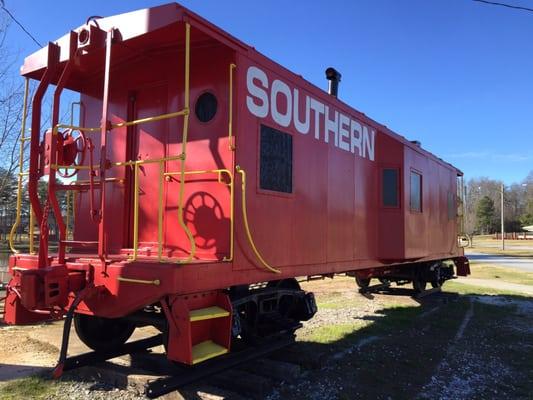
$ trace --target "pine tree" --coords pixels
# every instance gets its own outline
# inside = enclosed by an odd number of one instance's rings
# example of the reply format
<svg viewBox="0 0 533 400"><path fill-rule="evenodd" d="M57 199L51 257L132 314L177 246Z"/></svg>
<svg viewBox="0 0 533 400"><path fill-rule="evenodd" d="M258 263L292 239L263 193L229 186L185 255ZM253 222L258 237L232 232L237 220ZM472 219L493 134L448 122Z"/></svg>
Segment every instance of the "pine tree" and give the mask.
<svg viewBox="0 0 533 400"><path fill-rule="evenodd" d="M476 212L477 226L479 231L483 234L490 233L493 228L494 224L495 209L493 200L487 196L483 196L478 202L476 208Z"/></svg>

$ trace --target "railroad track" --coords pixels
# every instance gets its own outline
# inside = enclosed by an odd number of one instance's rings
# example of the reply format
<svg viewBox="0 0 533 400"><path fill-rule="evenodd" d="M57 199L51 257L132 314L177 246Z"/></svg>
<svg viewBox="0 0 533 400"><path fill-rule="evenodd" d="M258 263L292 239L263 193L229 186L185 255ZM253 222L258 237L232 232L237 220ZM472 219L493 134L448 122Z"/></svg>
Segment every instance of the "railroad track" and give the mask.
<svg viewBox="0 0 533 400"><path fill-rule="evenodd" d="M222 398L239 400L244 399L262 399L273 393L283 385L298 383L311 370L326 368L337 361L342 352L336 353L325 352L311 354L295 340L292 335L277 337L278 341L264 344L255 348L239 349L225 356L191 367L180 366L169 363L164 354L145 350L146 348L161 343L157 337L146 339L150 344L137 346L132 342L132 348L122 353L131 352L124 366L113 362L101 362L119 353L96 357L91 353L71 358L67 363L66 370L85 365L89 365L75 372L87 380L96 379L123 388L128 388L151 398L157 397L176 390L186 399L204 399L209 400ZM458 294L437 292L420 300L425 310L418 318L424 318L436 311L443 305L458 299ZM366 339L353 345L354 350L366 345Z"/></svg>
<svg viewBox="0 0 533 400"><path fill-rule="evenodd" d="M205 362L198 366L186 367L169 363L164 354L148 351L147 347L160 344L161 338L157 336L128 344L126 349L105 355L97 355L93 352L69 358L65 365L65 371L74 370L73 375L83 379L97 379L116 386L133 390L150 398L155 398L178 389L184 398L205 399L222 398L231 399L263 399L281 384L293 382L301 377L305 368L309 366L304 356L290 346L294 344L294 335L283 335L255 347L246 347L235 351L225 356ZM126 352L131 353L127 365L115 359L112 363L103 359L110 358ZM313 358L312 367L320 366L319 358Z"/></svg>

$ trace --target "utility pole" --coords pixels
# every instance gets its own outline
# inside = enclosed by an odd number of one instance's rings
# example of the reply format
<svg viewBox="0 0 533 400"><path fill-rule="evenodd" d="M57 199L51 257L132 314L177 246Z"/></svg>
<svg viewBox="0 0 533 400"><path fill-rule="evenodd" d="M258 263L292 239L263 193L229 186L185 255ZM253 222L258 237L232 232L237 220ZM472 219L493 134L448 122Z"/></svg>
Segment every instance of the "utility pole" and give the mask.
<svg viewBox="0 0 533 400"><path fill-rule="evenodd" d="M504 185L502 181L501 188L501 236L502 234L501 239L502 250L505 250L505 238L504 219Z"/></svg>

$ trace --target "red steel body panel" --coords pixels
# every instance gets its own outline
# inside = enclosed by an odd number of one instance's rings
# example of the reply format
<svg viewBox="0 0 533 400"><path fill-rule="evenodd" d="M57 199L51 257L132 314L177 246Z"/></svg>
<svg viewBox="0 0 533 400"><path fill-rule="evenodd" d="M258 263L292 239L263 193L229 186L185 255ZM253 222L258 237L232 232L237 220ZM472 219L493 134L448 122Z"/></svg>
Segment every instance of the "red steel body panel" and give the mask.
<svg viewBox="0 0 533 400"><path fill-rule="evenodd" d="M231 203L229 187L212 174L186 176L183 217L194 236L197 249L195 264L156 261L158 238L158 164L146 164L140 168L139 223L139 253L149 256L130 262L123 255L133 247L133 179L131 167L114 167L106 170L106 202L107 266L97 260L95 248L74 248L67 255L68 269L93 271L85 276L97 286L102 285L106 290L82 302L78 311L110 317L125 315L167 295L201 292L237 285L300 276L344 272L419 261L461 258L463 251L457 246L457 220L448 218L447 200L450 192L455 195L458 170L284 68L179 5L172 4L98 20L101 30L116 29L118 40L112 47L109 89L108 121L117 123L181 110L184 106L184 21L191 23L190 121L186 171L228 169L235 176L234 259L230 262L222 261L230 252L230 217ZM183 124L181 117L111 130L107 134L107 158L110 163L180 155ZM279 193L259 188L260 128L262 124L293 136L292 193ZM66 87L81 92L80 126L101 125L105 49L96 48L83 55ZM167 257L186 258L191 247L178 222L179 180L178 174L163 180L164 202L163 253ZM89 190L77 193L74 241L98 241L98 225L91 220ZM251 233L262 256L281 271L279 275L263 269L253 252L244 229L241 207L240 176L234 171L237 164L247 172L247 202ZM381 172L384 167L399 169L399 208L381 206ZM216 95L218 107L214 119L204 124L194 115L197 98L208 91ZM422 176L422 213L409 209L410 170L417 170ZM26 58L22 74L40 80L47 61L45 49ZM236 151L231 150L228 137L229 107L229 64L235 63L233 90L233 131ZM37 257L14 255L10 267L38 268ZM259 117L249 107L265 107L259 96L250 93L254 86L266 93L269 104L267 115ZM121 277L161 281L161 286L141 286L117 280ZM100 164L100 132L89 135L95 144L94 164ZM68 59L69 34L59 40L62 63ZM165 172L179 171L179 160L165 162ZM251 70L259 69L267 79L250 78ZM78 172L78 180L88 180L88 170Z"/></svg>

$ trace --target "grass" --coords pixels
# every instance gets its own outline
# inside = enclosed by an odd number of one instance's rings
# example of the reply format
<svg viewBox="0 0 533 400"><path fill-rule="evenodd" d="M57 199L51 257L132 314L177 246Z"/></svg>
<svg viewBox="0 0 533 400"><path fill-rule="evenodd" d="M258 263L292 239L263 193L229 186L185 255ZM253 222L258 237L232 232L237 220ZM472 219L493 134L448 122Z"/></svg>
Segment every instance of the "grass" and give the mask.
<svg viewBox="0 0 533 400"><path fill-rule="evenodd" d="M497 240L485 235L486 236L474 236L472 243L472 247L466 248L468 250L485 253L499 255L526 257L533 257L533 240L505 240L506 247L505 251L500 249L501 241Z"/></svg>
<svg viewBox="0 0 533 400"><path fill-rule="evenodd" d="M497 289L465 283L457 283L452 281L444 284L443 288L443 292L456 293L463 295L518 295L523 296L523 293L511 290L503 289Z"/></svg>
<svg viewBox="0 0 533 400"><path fill-rule="evenodd" d="M356 307L361 304L361 299L344 299L340 296L336 298L330 298L326 300L321 299L317 301L317 305L319 309L324 310L335 310L347 308L351 308Z"/></svg>
<svg viewBox="0 0 533 400"><path fill-rule="evenodd" d="M391 305L377 311L374 317L366 319L356 319L350 323L344 323L324 325L313 329L312 331L305 331L299 335L299 340L308 341L323 344L332 344L332 343L345 345L344 340L350 341L354 334L361 334L361 337L358 336L358 340L364 337L379 335L387 335L392 333L396 330L407 326L412 323L412 319L422 312L422 307L411 307L405 306Z"/></svg>
<svg viewBox="0 0 533 400"><path fill-rule="evenodd" d="M471 277L482 279L491 279L500 280L506 282L529 285L533 285L533 272L529 272L517 269L505 267L501 267L493 264L489 264L473 262L470 264L471 270Z"/></svg>
<svg viewBox="0 0 533 400"><path fill-rule="evenodd" d="M57 382L50 379L47 379L36 375L24 378L13 380L1 385L0 386L0 400L31 399L43 399L52 397L57 391Z"/></svg>
<svg viewBox="0 0 533 400"><path fill-rule="evenodd" d="M370 322L360 321L348 324L337 324L317 327L311 332L307 332L299 336L300 340L323 344L329 344L340 341L349 335L368 325Z"/></svg>

